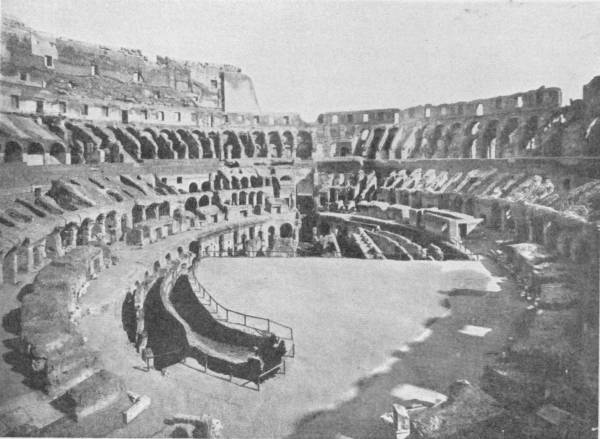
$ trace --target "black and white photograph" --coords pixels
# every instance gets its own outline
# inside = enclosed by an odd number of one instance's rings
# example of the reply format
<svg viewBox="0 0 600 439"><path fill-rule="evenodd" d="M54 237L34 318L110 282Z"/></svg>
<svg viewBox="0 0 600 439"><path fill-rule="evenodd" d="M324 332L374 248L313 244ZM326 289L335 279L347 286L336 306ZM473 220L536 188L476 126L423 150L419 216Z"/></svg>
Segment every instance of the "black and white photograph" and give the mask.
<svg viewBox="0 0 600 439"><path fill-rule="evenodd" d="M599 437L600 149L600 1L166 0L0 0L0 437L280 439L594 439Z"/></svg>

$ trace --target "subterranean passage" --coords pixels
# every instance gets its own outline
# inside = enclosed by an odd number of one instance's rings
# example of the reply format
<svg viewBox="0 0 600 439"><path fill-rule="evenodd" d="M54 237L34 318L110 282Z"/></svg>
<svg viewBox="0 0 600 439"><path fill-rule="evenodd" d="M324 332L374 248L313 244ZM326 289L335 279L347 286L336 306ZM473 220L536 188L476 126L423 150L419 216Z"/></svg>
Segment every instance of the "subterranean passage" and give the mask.
<svg viewBox="0 0 600 439"><path fill-rule="evenodd" d="M257 382L264 371L275 369L261 380L275 375L286 351L285 343L269 333L254 334L228 326L216 320L209 310L202 304L194 292L186 275L182 275L175 282L170 291L166 290L171 282L165 282L165 278L159 279L148 292L144 305L145 326L148 336L147 347L151 349L154 355L154 368L163 369L180 361L187 357L193 358L213 371Z"/></svg>

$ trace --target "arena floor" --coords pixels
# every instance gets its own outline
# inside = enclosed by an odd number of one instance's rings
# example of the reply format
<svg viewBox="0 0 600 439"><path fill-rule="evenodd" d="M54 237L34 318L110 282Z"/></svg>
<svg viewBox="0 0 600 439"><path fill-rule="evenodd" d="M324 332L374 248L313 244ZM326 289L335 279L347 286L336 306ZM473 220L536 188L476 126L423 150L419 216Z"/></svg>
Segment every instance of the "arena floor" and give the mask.
<svg viewBox="0 0 600 439"><path fill-rule="evenodd" d="M101 351L105 367L123 377L129 390L152 397L152 406L132 423L109 434L118 437L162 436L169 430L163 421L175 414L210 415L223 421L225 437L255 438L280 437L381 437L386 434L379 418L396 400L391 393L396 386L408 383L444 392L453 380L463 378L476 382L490 351L498 350L508 335L508 326L517 305L511 300L512 282L493 275L496 270L488 261L411 262L313 258L216 258L202 260L198 278L225 306L240 311L270 318L293 327L296 344L296 357L287 361L287 374L264 382L260 392L228 381L226 377L202 373L195 369L193 360L170 367L164 376L158 371L144 372L141 360L123 331L120 310L125 291L122 280L139 278L157 253L172 251L189 239L187 232L170 241L153 244L141 250L123 246L112 249L125 262L112 267L91 284L82 304L92 312L83 318L80 327L90 346ZM492 331L483 338L461 334L457 331L467 324L491 327ZM448 299L450 312L441 303Z"/></svg>

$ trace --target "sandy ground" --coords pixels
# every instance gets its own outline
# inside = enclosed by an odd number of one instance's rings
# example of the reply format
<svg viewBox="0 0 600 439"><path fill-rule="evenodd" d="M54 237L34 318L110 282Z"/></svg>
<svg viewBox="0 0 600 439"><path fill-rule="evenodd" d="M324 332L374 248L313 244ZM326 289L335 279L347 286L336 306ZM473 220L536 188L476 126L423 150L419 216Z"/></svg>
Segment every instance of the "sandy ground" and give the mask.
<svg viewBox="0 0 600 439"><path fill-rule="evenodd" d="M152 436L167 432L164 420L176 413L214 416L224 423L226 437L261 438L290 436L297 437L381 437L386 434L378 418L396 401L390 392L404 382L444 392L452 380L464 378L476 383L486 362L492 360L489 352L497 351L506 339L511 318L521 305L510 298L513 287L511 282L495 276L494 268L485 261L410 262L324 259L320 258L260 259L232 258L203 260L199 270L199 279L224 305L236 310L271 318L293 327L296 343L296 358L287 360L287 374L267 381L259 392L219 376L197 372L192 361L172 366L165 377L157 371L145 372L140 358L128 341L121 322L121 306L127 286L149 269L157 253L173 252L179 245L186 245L193 234L184 233L138 250L124 246L116 252L121 259L120 264L104 272L93 282L83 302L94 313L82 319L81 328L91 347L101 350L105 367L123 377L129 390L151 396L152 407L129 425L113 432L111 436ZM491 327L492 331L481 339L457 332L467 324ZM23 376L1 363L2 383L23 382ZM450 312L440 304L449 294ZM12 394L27 391L27 387L20 383ZM7 308L13 309L19 303L15 300Z"/></svg>

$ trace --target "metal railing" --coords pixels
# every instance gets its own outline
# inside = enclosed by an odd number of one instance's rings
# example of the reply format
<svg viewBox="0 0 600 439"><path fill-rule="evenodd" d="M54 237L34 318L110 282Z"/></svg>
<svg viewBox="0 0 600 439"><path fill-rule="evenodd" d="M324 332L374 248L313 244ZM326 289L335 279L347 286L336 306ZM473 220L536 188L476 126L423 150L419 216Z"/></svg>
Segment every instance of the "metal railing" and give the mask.
<svg viewBox="0 0 600 439"><path fill-rule="evenodd" d="M193 269L188 277L191 281L190 284L198 297L208 303L204 305L210 310L214 307L214 312L217 316L216 319L222 321L235 325L239 325L255 331L261 335L273 334L282 339L287 341L291 346L284 356L293 358L295 355L295 346L293 332L293 328L270 319L236 311L226 307L219 303L209 291L199 282Z"/></svg>

